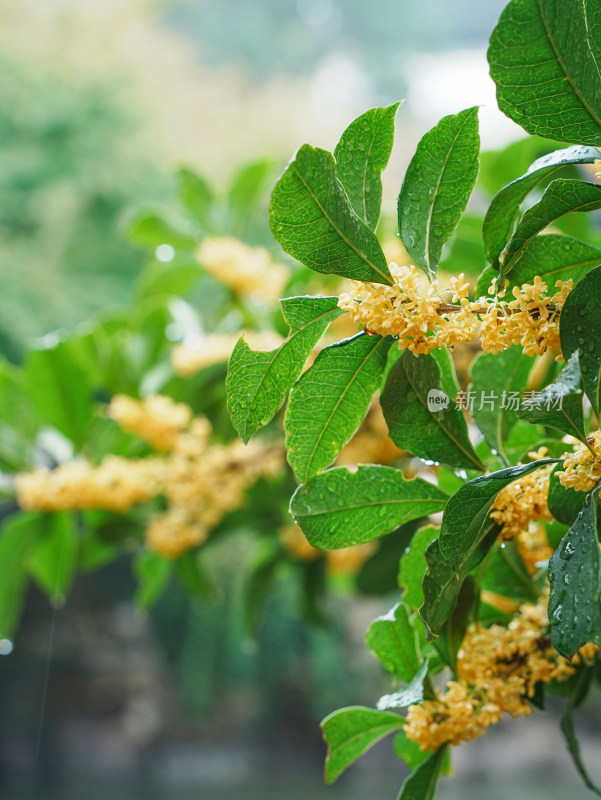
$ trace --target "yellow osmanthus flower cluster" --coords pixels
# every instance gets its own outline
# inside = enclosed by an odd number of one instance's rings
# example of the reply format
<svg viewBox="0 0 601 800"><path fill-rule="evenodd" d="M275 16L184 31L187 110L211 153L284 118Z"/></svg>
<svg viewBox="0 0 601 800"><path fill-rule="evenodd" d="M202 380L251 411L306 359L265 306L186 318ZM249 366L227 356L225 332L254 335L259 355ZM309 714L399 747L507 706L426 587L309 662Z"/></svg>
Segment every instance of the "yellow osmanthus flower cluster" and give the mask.
<svg viewBox="0 0 601 800"><path fill-rule="evenodd" d="M282 337L274 331L241 331L231 334L200 334L185 338L184 342L173 349L171 356L171 362L176 373L183 377L190 377L206 367L216 364L227 362L235 345L242 333L247 344L254 350L271 350L277 348L282 342Z"/></svg>
<svg viewBox="0 0 601 800"><path fill-rule="evenodd" d="M201 242L196 254L199 264L219 282L229 287L242 296L264 303L272 303L280 298L290 275L288 268L273 261L269 252L263 247L251 247L232 237L221 237L209 236Z"/></svg>
<svg viewBox="0 0 601 800"><path fill-rule="evenodd" d="M187 405L175 402L167 396L155 395L147 397L142 400L137 400L126 395L115 395L112 399L108 409L108 415L125 431L143 439L155 449L160 450L169 450L173 448L178 436L189 425L192 415L191 409Z"/></svg>
<svg viewBox="0 0 601 800"><path fill-rule="evenodd" d="M571 663L557 653L545 631L547 624L547 598L543 597L536 605L526 603L507 626L496 625L486 628L480 625L472 625L468 630L458 654L457 679L449 682L444 693L439 693L436 699L410 706L404 732L425 751L436 749L446 742L455 745L472 740L485 733L486 729L500 720L504 712L515 717L532 713L528 698L532 698L539 682L562 681L574 673L573 663L580 661L591 662L599 652L595 645L583 645Z"/></svg>
<svg viewBox="0 0 601 800"><path fill-rule="evenodd" d="M135 504L147 502L160 492L164 479L165 464L162 458L128 459L110 454L97 467L86 460L76 460L52 469L37 469L30 473L18 474L15 479L18 504L24 510L54 512L62 510L77 510L100 509L123 513L128 512Z"/></svg>
<svg viewBox="0 0 601 800"><path fill-rule="evenodd" d="M392 262L389 267L393 280L392 286L353 281L351 292L340 295L339 306L349 313L352 320L360 325L369 333L398 337L399 349L409 349L414 355L426 354L435 349L450 348L461 342L469 342L478 337L483 351L497 353L514 344L521 345L526 355L541 355L548 349L559 351L559 314L573 283L559 281L555 284L557 291L549 296L547 286L538 275L533 283L513 288L513 301L484 297L472 302L468 299L469 285L462 274L451 279L452 295L450 302L444 300L436 281L429 283L414 266L398 266Z"/></svg>
<svg viewBox="0 0 601 800"><path fill-rule="evenodd" d="M260 477L278 475L283 467L283 448L256 440L245 446L239 439L227 444L210 444L211 426L205 417L193 417L190 407L160 396L140 401L119 395L111 405L112 416L158 448L170 452L142 459L127 459L111 455L96 466L84 460L71 462L52 470L39 470L16 477L17 500L23 509L48 511L105 509L125 513L135 504L146 502L159 495L164 497L167 509L152 515L146 531L147 544L155 551L168 558L175 558L186 550L203 542L229 512L244 505L245 493ZM168 409L173 411L173 418L169 419Z"/></svg>
<svg viewBox="0 0 601 800"><path fill-rule="evenodd" d="M563 471L556 473L563 487L585 492L592 490L601 479L601 431L597 431L590 434L586 439L590 449L581 443L576 444L573 453L564 453Z"/></svg>
<svg viewBox="0 0 601 800"><path fill-rule="evenodd" d="M319 550L311 545L298 525L290 524L277 531L281 542L291 557L300 560L311 561L321 557L325 558L327 572L333 575L355 575L367 560L376 550L378 546L374 542L328 551Z"/></svg>

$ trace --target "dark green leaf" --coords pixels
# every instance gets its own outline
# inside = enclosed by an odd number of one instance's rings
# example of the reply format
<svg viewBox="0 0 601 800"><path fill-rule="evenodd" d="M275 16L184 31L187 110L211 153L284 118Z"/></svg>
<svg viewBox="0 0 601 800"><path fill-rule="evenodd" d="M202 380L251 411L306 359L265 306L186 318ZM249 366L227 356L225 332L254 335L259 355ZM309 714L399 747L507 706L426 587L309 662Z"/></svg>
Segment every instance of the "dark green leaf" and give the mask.
<svg viewBox="0 0 601 800"><path fill-rule="evenodd" d="M380 540L379 546L375 553L363 564L355 579L355 585L359 594L367 596L374 596L389 595L398 589L398 575L399 563L415 532L422 525L422 520L418 519L404 524L389 535Z"/></svg>
<svg viewBox="0 0 601 800"><path fill-rule="evenodd" d="M574 523L584 504L587 493L570 488L564 488L556 474L563 469L563 464L559 464L552 472L550 478L548 497L548 506L551 513L555 519L562 523L570 526Z"/></svg>
<svg viewBox="0 0 601 800"><path fill-rule="evenodd" d="M0 531L0 638L11 638L19 622L27 587L27 575L25 571L25 563L38 538L42 534L46 520L45 514L20 513L12 516L5 521Z"/></svg>
<svg viewBox="0 0 601 800"><path fill-rule="evenodd" d="M143 549L138 552L134 561L133 568L138 584L135 601L138 608L148 609L154 605L166 588L172 573L172 562L147 549Z"/></svg>
<svg viewBox="0 0 601 800"><path fill-rule="evenodd" d="M189 595L206 599L215 597L216 589L213 581L199 552L188 551L174 562L175 570L179 581Z"/></svg>
<svg viewBox="0 0 601 800"><path fill-rule="evenodd" d="M409 617L407 605L399 603L392 608L388 613L378 618L371 623L366 635L366 644L371 651L379 660L385 669L402 682L410 682L419 670L421 660L418 641L415 629Z"/></svg>
<svg viewBox="0 0 601 800"><path fill-rule="evenodd" d="M484 469L469 440L467 428L463 414L453 403L454 396L449 399L448 404L444 407L446 393L443 388L443 376L437 359L432 355L421 355L417 358L406 350L391 368L380 401L392 440L401 449L408 450L422 458L468 469ZM438 398L443 401L439 406L434 401Z"/></svg>
<svg viewBox="0 0 601 800"><path fill-rule="evenodd" d="M553 645L565 658L570 658L583 643L592 642L601 647L601 559L598 532L598 489L587 499L583 509L574 523L549 561L549 577L551 588L549 600L549 618L552 626L551 631Z"/></svg>
<svg viewBox="0 0 601 800"><path fill-rule="evenodd" d="M490 447L508 462L504 447L511 431L517 421L516 411L520 402L520 392L526 387L530 371L533 363L531 358L524 355L519 347L511 347L497 354L490 353L480 354L471 364L470 372L475 398L473 413L474 420Z"/></svg>
<svg viewBox="0 0 601 800"><path fill-rule="evenodd" d="M457 662L457 655L466 633L477 596L477 589L474 581L468 576L462 585L458 595L456 606L442 628L440 637L435 640L436 647L445 663L450 667L454 674L456 674Z"/></svg>
<svg viewBox="0 0 601 800"><path fill-rule="evenodd" d="M523 401L517 414L524 420L533 424L539 424L556 429L567 435L573 436L582 441L587 441L584 426L581 380L578 355L576 350L570 357L565 367L558 376L554 383L548 385L535 395Z"/></svg>
<svg viewBox="0 0 601 800"><path fill-rule="evenodd" d="M581 753L580 745L575 733L573 721L573 712L578 702L582 684L587 684L590 678L590 672L587 670L583 670L577 675L575 683L570 692L566 707L560 719L560 728L565 738L568 750L579 773L585 785L595 794L601 797L601 789L594 784L584 764Z"/></svg>
<svg viewBox="0 0 601 800"><path fill-rule="evenodd" d="M346 191L352 207L355 212L372 230L376 229L380 214L382 190L380 175L387 165L392 149L394 137L394 119L400 102L384 108L374 108L364 113L350 124L343 134L334 152L337 176Z"/></svg>
<svg viewBox="0 0 601 800"><path fill-rule="evenodd" d="M42 533L37 539L26 561L26 567L28 572L42 590L52 599L57 600L64 599L68 592L72 582L77 564L78 538L72 514L65 512L46 516Z"/></svg>
<svg viewBox="0 0 601 800"><path fill-rule="evenodd" d="M569 294L560 315L560 338L563 357L568 359L579 349L579 361L583 388L591 403L595 412L599 416L601 408L601 267L597 267L582 278Z"/></svg>
<svg viewBox="0 0 601 800"><path fill-rule="evenodd" d="M260 553L256 561L250 568L247 578L246 590L244 596L244 613L246 625L251 635L256 635L262 617L262 613L273 586L277 571L284 559L283 549L270 546Z"/></svg>
<svg viewBox="0 0 601 800"><path fill-rule="evenodd" d="M358 467L353 473L344 467L333 468L319 475L307 484L298 488L291 499L290 512L314 546L323 549L336 549L373 540L388 533L404 523L442 510L448 497L435 486L421 479L406 480L400 471L393 468L375 465Z"/></svg>
<svg viewBox="0 0 601 800"><path fill-rule="evenodd" d="M434 277L444 244L452 235L465 209L477 177L480 141L478 131L478 107L473 107L454 115L446 116L422 138L407 170L398 199L398 212L399 234L405 247L417 265L422 266Z"/></svg>
<svg viewBox="0 0 601 800"><path fill-rule="evenodd" d="M341 709L327 716L321 723L324 739L328 746L328 753L325 766L325 778L327 783L333 783L342 772L375 744L386 736L402 728L404 721L402 717L393 713L356 706Z"/></svg>
<svg viewBox="0 0 601 800"><path fill-rule="evenodd" d="M534 161L525 174L516 179L499 191L493 199L485 217L483 228L483 234L486 255L489 261L494 263L510 238L522 202L528 194L538 183L563 166L574 164L592 163L601 156L601 152L596 148L576 145L571 147L549 153Z"/></svg>
<svg viewBox="0 0 601 800"><path fill-rule="evenodd" d="M43 349L31 349L26 357L25 369L28 388L42 419L55 427L71 440L78 449L84 444L86 436L93 414L91 391L86 373L72 358L66 341Z"/></svg>
<svg viewBox="0 0 601 800"><path fill-rule="evenodd" d="M344 446L355 433L367 412L374 393L379 387L391 341L378 336L371 336L361 333L356 336L325 348L320 352L315 362L303 375L291 391L285 419L286 441L289 462L300 481L305 483L326 467L330 466Z"/></svg>
<svg viewBox="0 0 601 800"><path fill-rule="evenodd" d="M574 179L558 179L551 182L545 190L540 200L525 212L507 246L501 255L501 262L504 275L509 275L521 258L526 248L540 232L557 219L570 212L587 212L601 208L601 186Z"/></svg>
<svg viewBox="0 0 601 800"><path fill-rule="evenodd" d="M539 596L539 592L518 551L514 542L504 542L495 546L492 557L486 564L486 569L484 573L479 579L479 586L482 591L488 591L509 598L520 603L536 601Z"/></svg>
<svg viewBox="0 0 601 800"><path fill-rule="evenodd" d="M447 748L447 744L443 746L433 753L424 761L420 764L417 768L404 782L399 795L398 800L434 800L437 784L443 770Z"/></svg>
<svg viewBox="0 0 601 800"><path fill-rule="evenodd" d="M245 444L257 430L267 424L280 408L286 396L302 371L306 359L331 322L343 313L337 306L338 297L295 297L281 301L283 315L290 328L289 336L279 348L270 352L254 351L241 338L236 345L229 361L226 385L228 410L235 428Z"/></svg>
<svg viewBox="0 0 601 800"><path fill-rule="evenodd" d="M544 234L533 238L523 252L510 274L508 288L533 282L534 277L538 275L547 283L548 289L552 290L558 280L566 281L572 279L575 285L586 273L601 263L601 249L569 237L556 234Z"/></svg>
<svg viewBox="0 0 601 800"><path fill-rule="evenodd" d="M492 35L488 55L492 77L497 85L497 98L500 109L530 133L565 142L597 145L601 143L601 78L597 61L593 54L590 42L593 37L589 32L594 22L589 18L597 4L577 0L513 0L505 9Z"/></svg>
<svg viewBox="0 0 601 800"><path fill-rule="evenodd" d="M326 151L305 144L300 149L276 185L272 195L270 218L272 232L285 251L315 271L365 281L392 284L385 257L375 235L354 212L336 175L334 157Z"/></svg>
<svg viewBox="0 0 601 800"><path fill-rule="evenodd" d="M406 708L411 705L418 704L422 702L424 698L424 682L427 676L429 663L427 658L418 671L412 678L408 686L394 693L382 696L378 701L377 706L378 710L385 710L395 708Z"/></svg>
<svg viewBox="0 0 601 800"><path fill-rule="evenodd" d="M425 526L415 533L408 548L402 557L399 567L398 583L400 588L404 589L403 601L413 609L418 609L423 603L423 595L422 584L427 567L425 553L428 546L438 535L438 529L431 526Z"/></svg>

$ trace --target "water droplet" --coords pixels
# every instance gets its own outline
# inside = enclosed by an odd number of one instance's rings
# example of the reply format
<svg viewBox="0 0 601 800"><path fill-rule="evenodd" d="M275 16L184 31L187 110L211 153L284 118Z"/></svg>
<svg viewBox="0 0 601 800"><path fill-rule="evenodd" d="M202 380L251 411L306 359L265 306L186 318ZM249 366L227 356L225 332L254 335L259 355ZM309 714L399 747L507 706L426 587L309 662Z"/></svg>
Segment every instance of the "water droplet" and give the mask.
<svg viewBox="0 0 601 800"><path fill-rule="evenodd" d="M577 329L578 332L582 332L583 330L583 326L578 324Z"/></svg>
<svg viewBox="0 0 601 800"><path fill-rule="evenodd" d="M589 352L593 352L595 349L595 343L591 341L590 343L589 341L588 348Z"/></svg>
<svg viewBox="0 0 601 800"><path fill-rule="evenodd" d="M552 624L559 622L560 622L562 614L563 609L562 604L558 605L554 612L552 616L552 621L551 619Z"/></svg>
<svg viewBox="0 0 601 800"><path fill-rule="evenodd" d="M573 546L568 540L560 553L561 558L565 560L569 560L575 552L575 550Z"/></svg>
<svg viewBox="0 0 601 800"><path fill-rule="evenodd" d="M570 582L570 576L567 574L565 574L564 577L564 582L567 586Z"/></svg>

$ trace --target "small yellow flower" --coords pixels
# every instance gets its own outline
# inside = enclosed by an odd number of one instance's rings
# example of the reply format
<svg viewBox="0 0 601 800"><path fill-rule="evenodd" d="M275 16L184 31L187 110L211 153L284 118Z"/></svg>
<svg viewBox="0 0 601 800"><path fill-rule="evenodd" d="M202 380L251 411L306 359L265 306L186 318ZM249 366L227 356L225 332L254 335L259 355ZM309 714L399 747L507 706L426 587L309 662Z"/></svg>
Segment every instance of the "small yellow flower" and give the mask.
<svg viewBox="0 0 601 800"><path fill-rule="evenodd" d="M563 471L559 471L557 475L562 485L567 488L585 492L592 490L601 479L601 431L595 431L586 438L590 449L580 442L575 444L573 453L565 453L563 457Z"/></svg>

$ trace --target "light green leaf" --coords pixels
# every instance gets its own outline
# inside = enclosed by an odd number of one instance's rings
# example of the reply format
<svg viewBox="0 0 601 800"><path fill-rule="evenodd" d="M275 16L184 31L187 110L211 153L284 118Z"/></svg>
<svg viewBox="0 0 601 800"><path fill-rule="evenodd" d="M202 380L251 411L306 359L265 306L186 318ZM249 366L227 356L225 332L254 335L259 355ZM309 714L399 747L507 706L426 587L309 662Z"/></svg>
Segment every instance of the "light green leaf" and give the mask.
<svg viewBox="0 0 601 800"><path fill-rule="evenodd" d="M1 404L0 427L0 469L8 467L10 471L26 471L32 467L33 450L36 434L39 427L39 417L27 388L24 371L0 358L0 394Z"/></svg>
<svg viewBox="0 0 601 800"><path fill-rule="evenodd" d="M424 696L424 685L428 672L429 661L427 658L406 687L394 693L382 696L377 703L378 710L386 710L394 708L406 708L411 705L422 703Z"/></svg>
<svg viewBox="0 0 601 800"><path fill-rule="evenodd" d="M252 214L253 208L258 202L264 189L266 181L274 165L270 159L260 159L242 166L235 174L228 192L228 208L230 216L230 230L235 235L241 235L247 226L248 221Z"/></svg>
<svg viewBox="0 0 601 800"><path fill-rule="evenodd" d="M582 278L569 294L560 315L560 338L563 357L568 360L578 349L580 369L584 391L589 399L598 417L601 411L601 267L597 267Z"/></svg>
<svg viewBox="0 0 601 800"><path fill-rule="evenodd" d="M404 523L443 510L448 496L435 486L421 479L406 480L400 471L393 468L373 465L358 467L353 473L344 467L337 467L320 474L307 484L299 487L291 499L290 512L311 543L321 549L331 550L374 540L390 532Z"/></svg>
<svg viewBox="0 0 601 800"><path fill-rule="evenodd" d="M379 711L364 707L356 706L341 709L327 716L321 723L324 739L328 747L328 753L325 766L325 778L327 783L332 783L357 759L384 737L402 728L404 721L402 717L391 712Z"/></svg>
<svg viewBox="0 0 601 800"><path fill-rule="evenodd" d="M565 142L597 145L601 143L601 77L598 64L591 48L591 39L598 35L598 23L593 17L597 4L573 0L513 0L505 9L492 35L488 55L492 77L497 85L497 98L500 109L530 133Z"/></svg>
<svg viewBox="0 0 601 800"><path fill-rule="evenodd" d="M478 107L473 107L454 115L445 117L422 138L407 170L398 199L398 212L399 234L405 247L417 265L426 269L431 276L435 275L443 246L451 237L466 207L477 177L480 141L478 131Z"/></svg>
<svg viewBox="0 0 601 800"><path fill-rule="evenodd" d="M508 278L508 288L533 282L534 277L538 275L547 283L548 289L552 291L557 280L565 281L572 279L575 285L586 273L601 263L601 249L569 237L556 234L536 235L524 249Z"/></svg>
<svg viewBox="0 0 601 800"><path fill-rule="evenodd" d="M418 609L423 603L423 595L422 584L427 567L425 555L426 547L438 536L439 530L431 526L426 526L417 531L414 535L400 562L398 579L399 587L404 589L403 601L412 609Z"/></svg>
<svg viewBox="0 0 601 800"><path fill-rule="evenodd" d="M395 736L393 744L395 754L399 759L403 760L410 770L415 770L422 762L428 758L430 754L426 751L422 751L419 745L415 742L408 738L404 730L400 730Z"/></svg>
<svg viewBox="0 0 601 800"><path fill-rule="evenodd" d="M473 383L472 389L475 393L475 401L473 411L474 421L484 436L490 447L500 455L508 464L508 459L504 447L511 431L517 422L516 410L520 402L520 392L526 387L533 360L522 353L521 348L513 346L497 354L489 353L480 353L471 365L470 376Z"/></svg>
<svg viewBox="0 0 601 800"><path fill-rule="evenodd" d="M523 420L533 424L539 424L556 429L567 435L573 436L581 441L586 442L586 436L584 425L581 383L581 376L577 350L570 357L566 365L553 383L546 386L538 393L521 404L518 414Z"/></svg>
<svg viewBox="0 0 601 800"><path fill-rule="evenodd" d="M0 530L0 638L11 639L18 625L25 597L28 582L25 567L25 563L38 538L42 533L46 519L45 515L29 513L17 513L6 519Z"/></svg>
<svg viewBox="0 0 601 800"><path fill-rule="evenodd" d="M437 785L445 764L446 758L447 745L444 745L433 753L424 761L420 764L417 768L404 782L399 795L398 800L434 800Z"/></svg>
<svg viewBox="0 0 601 800"><path fill-rule="evenodd" d="M374 108L366 112L352 122L344 132L334 152L336 163L336 173L345 190L354 211L372 230L376 229L380 214L382 190L380 175L387 165L393 145L395 116L400 102L384 108Z"/></svg>
<svg viewBox="0 0 601 800"><path fill-rule="evenodd" d="M133 216L129 226L128 235L132 242L142 248L153 251L161 245L166 244L171 246L175 249L189 252L196 250L197 240L187 232L179 229L158 214L141 210Z"/></svg>
<svg viewBox="0 0 601 800"><path fill-rule="evenodd" d="M140 549L133 563L133 570L138 583L135 599L137 607L146 610L154 605L166 588L172 574L172 562L147 549Z"/></svg>
<svg viewBox="0 0 601 800"><path fill-rule="evenodd" d="M554 221L571 212L587 212L601 208L601 186L574 179L558 179L551 182L545 190L540 200L525 212L514 234L501 255L502 275L508 275L519 262L526 248L536 236Z"/></svg>
<svg viewBox="0 0 601 800"><path fill-rule="evenodd" d="M214 198L212 189L203 177L188 168L180 168L177 172L178 187L180 200L189 213L209 232L212 228L212 223L210 213Z"/></svg>
<svg viewBox="0 0 601 800"><path fill-rule="evenodd" d="M345 192L336 176L334 157L326 151L303 144L276 185L272 195L270 218L272 232L285 251L315 271L365 281L392 284L385 257L375 235L352 210Z"/></svg>
<svg viewBox="0 0 601 800"><path fill-rule="evenodd" d="M28 572L42 590L52 599L58 600L66 598L76 570L78 550L78 538L73 517L70 513L62 512L46 516L41 534L37 539L26 561L26 568Z"/></svg>
<svg viewBox="0 0 601 800"><path fill-rule="evenodd" d="M493 199L486 214L483 227L483 234L486 255L489 261L494 263L510 238L518 215L521 203L533 188L544 179L562 167L568 165L592 163L601 157L601 152L596 148L576 145L571 147L555 151L543 156L532 163L525 174L513 181L498 192Z"/></svg>
<svg viewBox="0 0 601 800"><path fill-rule="evenodd" d="M289 336L280 347L269 352L253 351L241 338L235 346L229 361L226 385L228 410L235 428L245 444L257 430L267 424L282 406L286 396L301 373L306 359L331 322L343 313L337 306L338 297L295 297L280 301L283 315L290 328Z"/></svg>
<svg viewBox="0 0 601 800"><path fill-rule="evenodd" d="M571 658L579 647L589 641L601 646L601 558L598 533L598 488L587 499L583 509L551 558L549 564L549 580L551 586L548 611L551 624L551 635L553 646L567 658Z"/></svg>
<svg viewBox="0 0 601 800"><path fill-rule="evenodd" d="M448 464L459 468L483 470L483 466L470 443L467 428L463 414L454 404L455 391L445 407L433 404L432 396L449 388L447 379L442 373L437 359L432 355L421 355L417 358L406 350L390 369L380 402L388 426L391 439L400 449L407 450L424 459Z"/></svg>
<svg viewBox="0 0 601 800"><path fill-rule="evenodd" d="M571 526L575 521L583 507L587 493L570 488L565 488L560 482L557 473L563 470L563 464L559 463L554 469L550 477L548 496L548 506L551 513L554 518L563 524Z"/></svg>
<svg viewBox="0 0 601 800"><path fill-rule="evenodd" d="M409 617L407 606L398 602L387 614L379 617L371 623L366 635L366 644L371 651L378 659L386 670L392 674L399 680L405 682L410 682L419 670L421 659L418 640L415 629Z"/></svg>
<svg viewBox="0 0 601 800"><path fill-rule="evenodd" d="M391 341L378 336L371 336L361 333L356 336L325 348L320 352L315 362L303 375L291 391L285 419L286 441L289 462L299 480L305 483L326 467L330 466L344 446L354 434L368 411L374 393L379 387Z"/></svg>

